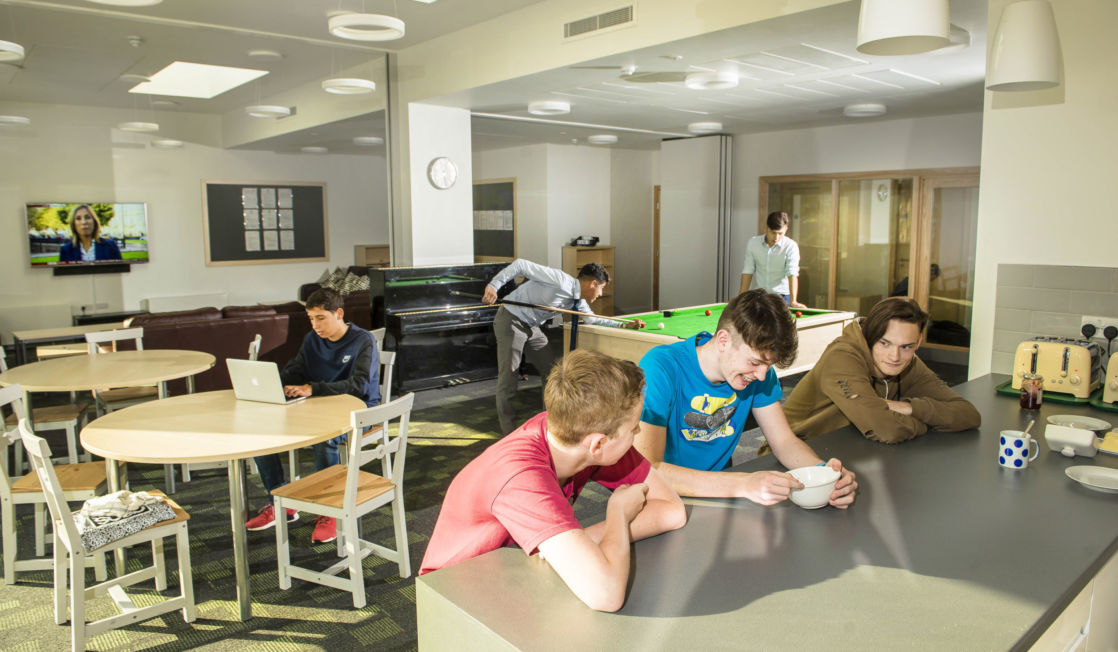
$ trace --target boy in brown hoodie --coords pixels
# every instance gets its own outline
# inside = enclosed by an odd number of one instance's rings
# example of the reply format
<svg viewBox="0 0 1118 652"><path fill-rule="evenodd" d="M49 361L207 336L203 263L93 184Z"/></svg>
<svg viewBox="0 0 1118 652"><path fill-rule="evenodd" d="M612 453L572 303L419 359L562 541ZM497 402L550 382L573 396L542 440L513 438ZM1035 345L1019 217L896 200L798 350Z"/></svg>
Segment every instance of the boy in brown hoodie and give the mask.
<svg viewBox="0 0 1118 652"><path fill-rule="evenodd" d="M792 429L801 438L808 439L852 424L869 439L885 443L900 443L933 429L941 431L960 431L978 427L982 419L975 407L952 390L916 356L929 316L914 300L904 297L892 297L877 303L866 317L848 325L840 336L829 345L814 368L798 383L783 406Z"/></svg>

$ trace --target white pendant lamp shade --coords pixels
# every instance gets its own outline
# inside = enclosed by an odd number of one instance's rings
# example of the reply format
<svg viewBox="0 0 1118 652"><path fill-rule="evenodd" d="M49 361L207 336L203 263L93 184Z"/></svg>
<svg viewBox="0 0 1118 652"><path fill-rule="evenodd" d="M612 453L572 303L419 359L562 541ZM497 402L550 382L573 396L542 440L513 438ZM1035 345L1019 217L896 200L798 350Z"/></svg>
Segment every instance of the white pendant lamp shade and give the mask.
<svg viewBox="0 0 1118 652"><path fill-rule="evenodd" d="M347 95L369 93L375 91L377 85L373 81L361 78L331 78L323 81L321 85L323 90L329 93Z"/></svg>
<svg viewBox="0 0 1118 652"><path fill-rule="evenodd" d="M858 29L857 50L868 55L888 56L916 54L943 47L950 44L949 0L862 0Z"/></svg>
<svg viewBox="0 0 1118 652"><path fill-rule="evenodd" d="M153 122L133 121L118 123L118 129L131 132L153 132L158 131L159 125Z"/></svg>
<svg viewBox="0 0 1118 652"><path fill-rule="evenodd" d="M292 113L291 108L278 105L251 105L244 108L246 112L250 117L263 118L278 118L290 116Z"/></svg>
<svg viewBox="0 0 1118 652"><path fill-rule="evenodd" d="M688 74L685 78L685 87L697 90L721 90L737 87L739 80L737 73L732 70L722 70L715 72L698 72Z"/></svg>
<svg viewBox="0 0 1118 652"><path fill-rule="evenodd" d="M688 131L695 134L709 134L721 132L723 128L722 123L718 122L696 122L688 124Z"/></svg>
<svg viewBox="0 0 1118 652"><path fill-rule="evenodd" d="M591 144L615 144L618 140L617 135L608 134L597 134L588 136L587 139Z"/></svg>
<svg viewBox="0 0 1118 652"><path fill-rule="evenodd" d="M992 91L1032 91L1055 87L1059 84L1060 45L1052 9L1047 0L1024 0L1006 6L1003 10L991 48L986 79L986 88Z"/></svg>
<svg viewBox="0 0 1118 652"><path fill-rule="evenodd" d="M31 122L30 118L24 116L14 115L0 115L0 127L9 126L25 126L30 124Z"/></svg>
<svg viewBox="0 0 1118 652"><path fill-rule="evenodd" d="M405 23L399 19L391 16L376 14L348 13L334 16L328 19L328 27L331 34L340 38L362 41L387 41L402 38L405 34Z"/></svg>
<svg viewBox="0 0 1118 652"><path fill-rule="evenodd" d="M24 59L25 51L23 46L15 42L0 40L0 63L10 63Z"/></svg>
<svg viewBox="0 0 1118 652"><path fill-rule="evenodd" d="M535 101L528 104L528 112L533 115L547 116L552 115L560 115L569 113L571 109L569 102L556 100L546 100L542 101Z"/></svg>

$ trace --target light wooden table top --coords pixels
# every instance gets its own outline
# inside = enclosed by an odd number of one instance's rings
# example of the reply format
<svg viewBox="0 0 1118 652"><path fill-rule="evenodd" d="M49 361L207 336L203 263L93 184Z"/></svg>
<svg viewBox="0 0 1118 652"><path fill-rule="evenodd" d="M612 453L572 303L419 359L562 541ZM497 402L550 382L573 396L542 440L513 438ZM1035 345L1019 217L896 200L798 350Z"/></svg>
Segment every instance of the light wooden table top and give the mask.
<svg viewBox="0 0 1118 652"><path fill-rule="evenodd" d="M74 391L149 385L197 374L213 367L216 359L213 355L196 351L154 349L138 351L124 351L95 355L61 357L19 366L0 374L0 386L19 384L27 392Z"/></svg>
<svg viewBox="0 0 1118 652"><path fill-rule="evenodd" d="M364 401L349 395L313 397L290 405L283 405L237 400L232 389L185 395L143 403L113 412L93 421L81 431L81 441L86 450L108 458L132 462L161 464L224 461L280 452L311 445L336 437L349 429L351 411L366 407Z"/></svg>
<svg viewBox="0 0 1118 652"><path fill-rule="evenodd" d="M80 336L90 332L110 331L120 327L120 322L111 323L89 324L78 326L12 331L13 339L30 342Z"/></svg>

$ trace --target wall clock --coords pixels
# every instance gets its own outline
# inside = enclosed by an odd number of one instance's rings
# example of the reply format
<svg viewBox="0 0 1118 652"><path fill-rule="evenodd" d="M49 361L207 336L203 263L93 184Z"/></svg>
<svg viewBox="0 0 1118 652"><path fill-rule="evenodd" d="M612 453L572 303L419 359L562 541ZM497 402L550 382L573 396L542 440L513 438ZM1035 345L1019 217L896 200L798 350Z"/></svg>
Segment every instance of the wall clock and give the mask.
<svg viewBox="0 0 1118 652"><path fill-rule="evenodd" d="M456 181L458 172L456 165L448 157L436 157L429 164L427 170L427 175L430 183L436 188L442 190L452 187Z"/></svg>

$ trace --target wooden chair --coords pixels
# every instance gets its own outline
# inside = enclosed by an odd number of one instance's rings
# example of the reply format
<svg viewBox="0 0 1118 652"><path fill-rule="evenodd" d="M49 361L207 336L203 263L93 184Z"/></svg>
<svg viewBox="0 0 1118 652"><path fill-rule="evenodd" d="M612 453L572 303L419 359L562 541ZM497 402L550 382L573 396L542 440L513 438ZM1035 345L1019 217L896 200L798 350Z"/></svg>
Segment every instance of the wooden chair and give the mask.
<svg viewBox="0 0 1118 652"><path fill-rule="evenodd" d="M383 351L383 342L385 337L386 331L386 327L381 327L370 331L375 341L378 353Z"/></svg>
<svg viewBox="0 0 1118 652"><path fill-rule="evenodd" d="M14 445L21 449L18 422L26 417L20 385L13 385L0 390L0 408L10 406L17 419L17 426L0 432L0 452L4 463L0 465L0 515L2 523L4 583L15 584L16 572L49 569L53 567L51 559L45 558L46 522L45 516L47 504L46 496L34 472L13 478L7 470L8 447ZM60 493L66 501L81 501L105 493L107 485L106 465L102 462L89 462L78 464L65 464L56 467ZM18 560L16 505L33 504L35 512L35 554L39 559ZM104 555L97 555L86 559L95 566L97 580L104 580L106 576Z"/></svg>
<svg viewBox="0 0 1118 652"><path fill-rule="evenodd" d="M111 389L94 390L93 394L96 402L98 416L124 407L159 398L161 393L156 386L141 386ZM85 337L91 355L117 350L118 342L132 340L136 350L143 350L143 327L87 333ZM108 343L108 347L101 346Z"/></svg>
<svg viewBox="0 0 1118 652"><path fill-rule="evenodd" d="M77 433L80 429L79 422L84 426L87 402L75 400L68 404L38 408L32 407L31 414L32 423L39 431L50 430L65 430L66 436L68 457L67 461L71 464L77 464L79 456L77 441ZM23 447L16 447L16 472L23 472ZM4 424L12 429L17 428L17 418L13 412L5 415ZM0 373L7 371L6 354L0 346ZM86 452L83 456L87 463L92 457Z"/></svg>
<svg viewBox="0 0 1118 652"><path fill-rule="evenodd" d="M379 387L382 404L391 401L391 381L396 353L392 351L378 351L379 363ZM299 479L301 476L299 458L299 449L294 449L289 452L289 474L292 481Z"/></svg>
<svg viewBox="0 0 1118 652"><path fill-rule="evenodd" d="M122 408L163 397L164 393L162 387L152 386L140 386L112 389L93 390L93 394L98 416ZM136 350L143 350L143 327L132 328L88 333L84 335L91 355L117 351L118 342L132 340ZM175 493L175 482L173 465L164 465L166 489L169 493ZM103 348L104 343L110 345Z"/></svg>
<svg viewBox="0 0 1118 652"><path fill-rule="evenodd" d="M86 650L86 638L181 608L185 622L193 622L196 615L193 592L187 524L190 516L171 500L167 499L177 518L158 523L133 534L105 545L92 552L84 548L71 512L64 500L58 476L50 461L50 452L46 441L32 434L25 418L19 422L20 433L39 480L44 488L54 528L54 600L55 622L60 625L66 623L67 574L70 580L69 603L72 650ZM104 553L149 542L152 549L152 565L86 588L84 566L89 556L103 557ZM153 578L157 591L164 591L167 587L164 541L168 537L175 537L179 569L180 595L148 606L136 607L123 588ZM89 623L85 622L85 603L87 598L101 596L108 593L120 610L120 614Z"/></svg>
<svg viewBox="0 0 1118 652"><path fill-rule="evenodd" d="M354 608L363 608L366 603L362 559L373 553L397 563L400 577L405 578L411 575L402 485L404 473L408 426L414 395L409 393L393 402L352 412L348 446L349 454L348 464L333 466L272 491L276 513L283 514L285 509L292 508L334 518L338 521L338 550L345 557L322 572L291 565L286 518L276 518L278 577L280 589L290 589L292 577L352 592ZM395 534L395 550L360 538L359 518L386 504L391 504ZM379 458L383 475L361 471L362 466ZM399 423L394 437L390 436L389 422L398 419ZM336 576L347 568L349 572L347 579Z"/></svg>

